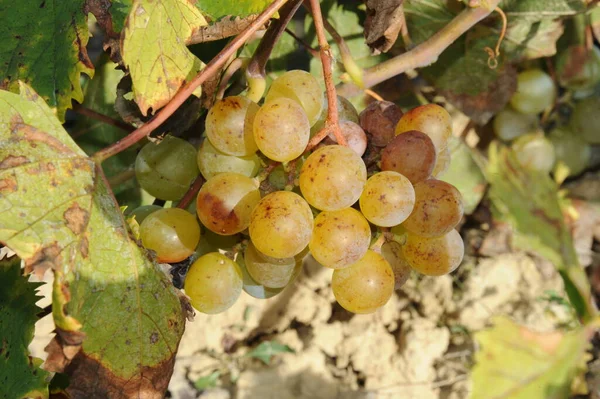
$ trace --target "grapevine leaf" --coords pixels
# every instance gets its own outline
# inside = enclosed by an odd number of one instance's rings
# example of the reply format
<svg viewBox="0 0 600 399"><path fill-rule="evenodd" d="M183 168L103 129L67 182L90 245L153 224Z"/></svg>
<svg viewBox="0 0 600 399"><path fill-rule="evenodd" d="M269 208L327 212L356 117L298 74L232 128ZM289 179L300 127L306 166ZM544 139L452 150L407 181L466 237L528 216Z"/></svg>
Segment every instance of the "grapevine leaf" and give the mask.
<svg viewBox="0 0 600 399"><path fill-rule="evenodd" d="M212 20L214 21L226 16L246 17L253 14L258 14L264 10L271 2L271 0L197 0L197 7Z"/></svg>
<svg viewBox="0 0 600 399"><path fill-rule="evenodd" d="M194 383L195 388L200 391L208 389L216 386L221 374L220 370L217 370L208 375L198 378Z"/></svg>
<svg viewBox="0 0 600 399"><path fill-rule="evenodd" d="M41 273L50 267L54 272L53 315L58 334L48 346L47 370L67 373L71 379L68 391L72 398L107 397L139 397L158 398L164 395L173 368L176 350L184 328L184 314L177 293L164 274L129 236L121 213L106 183L102 171L71 139L51 110L31 88L22 83L20 95L0 90L0 241L12 249L24 260L26 271ZM125 347L128 356L122 356Z"/></svg>
<svg viewBox="0 0 600 399"><path fill-rule="evenodd" d="M15 92L19 91L19 81L23 81L31 85L55 112L59 120L64 121L66 109L71 107L71 100L84 101L80 80L82 72L93 77L94 68L87 55L86 46L89 35L85 14L82 12L83 0L68 1L54 0L33 0L22 2L17 5L11 0L0 0L0 14L5 22L0 25L0 57L1 63L0 87Z"/></svg>
<svg viewBox="0 0 600 399"><path fill-rule="evenodd" d="M518 325L506 318L496 318L492 329L476 333L475 338L482 349L475 354L475 365L472 372L473 387L471 399L541 399L569 397L572 381L585 363L585 354L587 343L585 329L581 328L568 332L538 333Z"/></svg>
<svg viewBox="0 0 600 399"><path fill-rule="evenodd" d="M288 346L272 341L264 341L254 349L245 355L249 357L258 359L267 365L269 365L272 357L279 353L294 353L294 350Z"/></svg>
<svg viewBox="0 0 600 399"><path fill-rule="evenodd" d="M93 79L87 82L84 88L85 98L83 105L92 110L116 119L120 118L114 107L116 96L116 86L125 74L116 68L116 64L109 61L104 55L97 68L96 73ZM128 132L115 126L85 117L78 119L73 135L78 145L89 155L123 138ZM126 173L135 162L137 146L134 146L104 161L102 165L105 174L109 180L121 173ZM112 190L121 206L127 206L132 209L140 205L140 189L135 179L131 178L122 183L112 185Z"/></svg>
<svg viewBox="0 0 600 399"><path fill-rule="evenodd" d="M453 185L462 193L465 214L471 214L479 204L485 193L487 184L481 168L482 161L479 154L468 146L462 140L455 137L451 137L448 146L451 153L451 161L449 169L442 175L440 179Z"/></svg>
<svg viewBox="0 0 600 399"><path fill-rule="evenodd" d="M555 265L563 278L569 299L582 319L587 320L596 312L592 307L590 288L587 276L579 264L570 233L565 224L559 201L559 188L548 174L525 169L518 162L512 151L495 143L490 144L488 168L485 175L490 185L489 196L500 218L512 224L516 230L512 243L522 249L534 251L545 257Z"/></svg>
<svg viewBox="0 0 600 399"><path fill-rule="evenodd" d="M531 20L554 19L560 17L570 16L585 11L586 7L586 0L503 0L499 5L505 12L508 18L525 18Z"/></svg>
<svg viewBox="0 0 600 399"><path fill-rule="evenodd" d="M195 30L207 24L199 10L188 0L139 0L134 2L123 31L122 57L125 64L129 68L133 84L134 98L143 115L147 115L150 108L155 111L165 105L175 94L186 80L194 76L202 67L201 61L190 52L185 44Z"/></svg>
<svg viewBox="0 0 600 399"><path fill-rule="evenodd" d="M600 41L600 6L596 6L590 13L590 24L594 35L596 39L596 40Z"/></svg>
<svg viewBox="0 0 600 399"><path fill-rule="evenodd" d="M112 15L113 27L116 32L120 32L124 29L126 19L130 12L133 4L133 0L111 0L110 14Z"/></svg>
<svg viewBox="0 0 600 399"><path fill-rule="evenodd" d="M41 310L35 304L38 299L35 290L41 283L28 283L26 278L21 274L20 259L14 255L12 258L0 261L0 329L2 336L0 343L0 398L48 397L48 384L50 380L50 374L39 367L43 360L29 356L28 346L34 337L34 325L37 320L36 314Z"/></svg>

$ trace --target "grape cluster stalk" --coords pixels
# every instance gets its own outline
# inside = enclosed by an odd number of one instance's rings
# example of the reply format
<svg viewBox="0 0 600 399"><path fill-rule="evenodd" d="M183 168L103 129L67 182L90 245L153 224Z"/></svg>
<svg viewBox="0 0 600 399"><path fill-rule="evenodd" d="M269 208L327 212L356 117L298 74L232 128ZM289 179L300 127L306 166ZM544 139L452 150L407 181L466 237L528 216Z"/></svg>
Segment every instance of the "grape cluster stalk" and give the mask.
<svg viewBox="0 0 600 399"><path fill-rule="evenodd" d="M154 252L158 261L168 263L187 261L191 264L183 285L195 309L205 313L219 313L231 307L243 291L257 298L270 298L290 285L301 272L305 258L310 255L321 265L332 270L331 288L338 303L352 313L371 313L384 306L414 271L425 275L438 276L453 272L462 261L464 250L463 241L455 228L463 217L462 196L455 187L438 179L449 165L448 140L452 133L450 116L444 108L434 104L417 107L405 113L395 104L376 100L359 114L348 100L338 95L336 102L338 125L347 145L338 144L336 135L331 134L311 148L308 142L322 131L331 113L320 84L314 76L304 71L291 70L274 80L261 105L243 96L230 96L217 101L207 114L203 141L198 151L189 142L168 135L158 143L149 143L140 151L136 163L136 175L141 187L157 198L172 201L173 207L143 207L133 211L143 245ZM203 182L193 204L175 207L190 185L197 184L200 174ZM380 160L368 168L364 160L368 157ZM267 178L269 191L260 183Z"/></svg>

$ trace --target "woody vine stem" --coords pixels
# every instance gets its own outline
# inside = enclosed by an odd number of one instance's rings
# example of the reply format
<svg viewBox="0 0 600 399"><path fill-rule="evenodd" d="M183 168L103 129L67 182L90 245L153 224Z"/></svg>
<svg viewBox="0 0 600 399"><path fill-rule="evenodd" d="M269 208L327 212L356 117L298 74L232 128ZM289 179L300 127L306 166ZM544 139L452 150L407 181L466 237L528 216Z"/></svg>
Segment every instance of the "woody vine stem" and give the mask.
<svg viewBox="0 0 600 399"><path fill-rule="evenodd" d="M490 0L473 7L467 8L429 39L413 49L362 72L362 88L350 83L342 85L337 91L340 95L349 96L357 93L362 89L371 87L401 73L433 63L444 50L470 28L493 12L501 0ZM145 137L167 120L200 85L220 71L235 52L282 7L286 4L286 0L274 0L253 22L237 36L193 79L179 90L177 94L149 121L119 141L99 151L91 157L99 163L127 149ZM320 47L320 54L323 65L329 109L325 128L310 141L308 148L311 148L329 133L333 131L339 144L344 144L345 140L341 134L337 120L336 91L331 78L331 58L328 44L325 37L323 21L318 0L310 0L310 4Z"/></svg>

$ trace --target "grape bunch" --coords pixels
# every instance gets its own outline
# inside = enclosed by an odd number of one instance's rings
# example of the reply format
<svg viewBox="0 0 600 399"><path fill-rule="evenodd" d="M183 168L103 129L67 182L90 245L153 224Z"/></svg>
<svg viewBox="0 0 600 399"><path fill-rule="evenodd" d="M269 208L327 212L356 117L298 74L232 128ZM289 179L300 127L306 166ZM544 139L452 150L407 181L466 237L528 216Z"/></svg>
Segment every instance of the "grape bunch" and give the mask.
<svg viewBox="0 0 600 399"><path fill-rule="evenodd" d="M496 115L492 125L495 134L501 141L510 142L518 161L524 168L549 174L560 163L567 167L569 176L579 175L589 166L592 158L592 146L600 143L600 135L597 130L600 125L600 98L592 92L582 90L600 82L600 58L598 49L594 48L588 61L581 69L578 75L559 75L559 83L565 91L572 91L570 95L558 98L559 88L551 76L541 69L531 69L521 72L518 76L517 90L510 100L510 104ZM570 55L568 50L558 57L559 72L562 64L566 63L565 56ZM574 99L565 104L564 98L570 97ZM552 112L556 109L561 109L566 117L559 112Z"/></svg>
<svg viewBox="0 0 600 399"><path fill-rule="evenodd" d="M370 313L385 305L395 290L402 286L413 270L425 275L440 276L454 271L462 261L464 250L463 241L455 228L463 217L462 196L455 187L436 178L448 168L450 155L447 144L452 132L450 114L443 108L434 104L420 106L405 113L394 103L383 101L372 102L360 115L347 99L338 96L339 128L348 145L339 145L332 133L314 148L307 148L310 139L326 126L328 110L321 86L315 77L303 70L287 71L272 83L261 106L242 96L230 96L217 101L206 116L204 139L198 151L184 139L168 136L158 143L149 143L139 153L136 163L136 174L142 188L155 197L176 204L200 173L205 181L196 196L194 213L175 207L145 206L133 211L143 245L154 252L158 262L173 263L190 260L183 287L197 311L211 314L227 310L244 291L255 298L268 298L278 294L299 275L305 256L311 256L321 265L332 270L331 290L341 306L354 313Z"/></svg>

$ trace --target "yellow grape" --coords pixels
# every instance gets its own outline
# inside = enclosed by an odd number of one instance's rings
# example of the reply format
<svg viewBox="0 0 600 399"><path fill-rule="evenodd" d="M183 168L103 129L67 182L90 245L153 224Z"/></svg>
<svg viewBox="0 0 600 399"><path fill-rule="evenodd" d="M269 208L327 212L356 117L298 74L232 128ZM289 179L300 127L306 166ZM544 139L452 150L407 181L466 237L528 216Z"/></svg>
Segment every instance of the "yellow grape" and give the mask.
<svg viewBox="0 0 600 399"><path fill-rule="evenodd" d="M350 206L358 200L363 190L367 176L366 167L362 159L352 149L338 145L323 146L312 153L306 160L301 169L299 183L301 191L305 199L317 209L329 211L342 209Z"/></svg>
<svg viewBox="0 0 600 399"><path fill-rule="evenodd" d="M260 109L255 118L253 127L254 137L259 149L264 155L273 160L280 162L286 162L295 159L303 153L308 143L310 131L310 127L307 116L301 106L296 102L288 98L281 97L266 102Z"/></svg>
<svg viewBox="0 0 600 399"><path fill-rule="evenodd" d="M235 262L239 265L243 275L243 290L249 295L255 298L260 299L267 299L276 295L280 293L285 288L268 288L254 280L247 270L245 263L244 257L238 255Z"/></svg>
<svg viewBox="0 0 600 399"><path fill-rule="evenodd" d="M329 268L338 269L346 267L356 262L364 256L370 245L371 233L369 224L360 212L352 208L346 208L336 211L322 211L315 219L313 233L309 245L310 251L314 258L322 265Z"/></svg>
<svg viewBox="0 0 600 399"><path fill-rule="evenodd" d="M459 233L455 230L452 230L448 233L439 237L429 238L408 234L406 242L403 248L403 253L406 260L412 268L422 274L432 276L440 276L453 272L460 264L464 255L464 243Z"/></svg>
<svg viewBox="0 0 600 399"><path fill-rule="evenodd" d="M462 197L459 191L452 185L443 181L434 179L429 179L419 183L414 186L415 194L415 205L413 211L403 224L403 225L410 233L426 237L434 237L443 235L451 231L461 221L463 214L463 208Z"/></svg>
<svg viewBox="0 0 600 399"><path fill-rule="evenodd" d="M363 258L346 268L342 269L338 269L333 272L332 283L332 291L337 301L342 307L351 312L360 314L371 313L386 304L392 295L394 290L394 277L392 269L390 265L383 256L369 249Z"/></svg>
<svg viewBox="0 0 600 399"><path fill-rule="evenodd" d="M185 292L190 298L193 307L202 313L213 314L219 313L224 311L231 307L236 301L241 293L243 282L241 269L235 262L223 255L217 252L212 252L202 256L192 264L187 274L184 285Z"/></svg>
<svg viewBox="0 0 600 399"><path fill-rule="evenodd" d="M196 220L195 216L182 209L176 208L164 208L156 211L150 214L145 218L140 226L140 237L144 246L156 252L158 262L170 263L179 262L193 254L200 238L200 228Z"/></svg>
<svg viewBox="0 0 600 399"><path fill-rule="evenodd" d="M395 283L395 290L400 289L406 282L409 279L412 269L410 265L405 258L402 251L402 247L397 241L388 241L383 244L381 248L381 253L391 266L394 275Z"/></svg>
<svg viewBox="0 0 600 399"><path fill-rule="evenodd" d="M395 135L415 130L422 132L429 136L433 142L438 153L445 148L452 133L452 122L449 113L441 106L434 104L426 104L428 105L419 106L407 112L401 117L396 127Z"/></svg>
<svg viewBox="0 0 600 399"><path fill-rule="evenodd" d="M219 174L208 180L202 187L198 194L196 203L198 216L203 225L215 233L226 235L236 234L244 230L249 226L251 213L260 200L260 193L256 181L240 174L227 172Z"/></svg>
<svg viewBox="0 0 600 399"><path fill-rule="evenodd" d="M364 189L360 197L360 208L364 216L372 223L378 226L385 227L391 227L400 224L408 218L414 208L415 202L415 192L411 183L406 177L399 173L392 171L383 171L374 175L368 179Z"/></svg>
<svg viewBox="0 0 600 399"><path fill-rule="evenodd" d="M304 250L309 243L313 227L313 216L310 207L302 197L292 192L284 191L278 191L267 195L259 202L252 213L249 229L250 238L257 249L262 253L275 258L283 258L292 257Z"/></svg>
<svg viewBox="0 0 600 399"><path fill-rule="evenodd" d="M217 150L206 138L202 143L198 153L197 160L198 166L203 177L207 180L220 173L227 172L239 173L248 177L255 177L260 169L261 163L259 156L255 153L249 156L241 157L226 154Z"/></svg>
<svg viewBox="0 0 600 399"><path fill-rule="evenodd" d="M255 153L258 148L255 142L253 132L253 122L257 112L259 110L259 106L246 97L238 96L230 96L216 102L209 111L206 118L205 127L206 135L216 149L228 155L243 156L247 156Z"/></svg>
<svg viewBox="0 0 600 399"><path fill-rule="evenodd" d="M315 77L306 71L298 70L291 70L286 72L273 81L265 99L266 102L283 97L293 100L300 104L304 110L309 120L309 126L313 126L319 118L324 104L324 95L321 87Z"/></svg>
<svg viewBox="0 0 600 399"><path fill-rule="evenodd" d="M268 288L282 288L288 285L292 278L298 262L294 257L284 258L273 258L259 252L252 243L249 243L244 253L244 259L246 267L250 275L254 280Z"/></svg>

